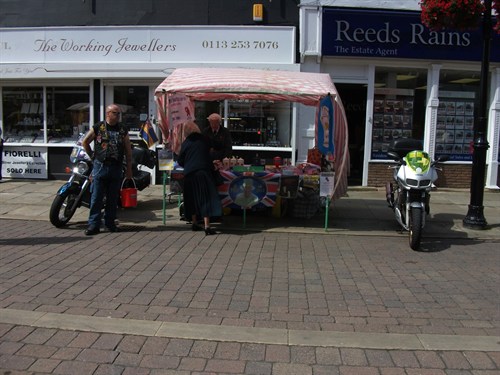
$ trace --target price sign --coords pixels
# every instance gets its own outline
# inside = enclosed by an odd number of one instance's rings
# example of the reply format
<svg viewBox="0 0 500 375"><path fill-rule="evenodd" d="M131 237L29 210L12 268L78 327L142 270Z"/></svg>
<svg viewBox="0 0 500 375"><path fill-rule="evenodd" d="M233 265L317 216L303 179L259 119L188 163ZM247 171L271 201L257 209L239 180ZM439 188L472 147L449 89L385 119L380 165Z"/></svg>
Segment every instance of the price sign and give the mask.
<svg viewBox="0 0 500 375"><path fill-rule="evenodd" d="M335 173L333 172L324 172L320 174L320 196L332 198L334 190L334 183Z"/></svg>
<svg viewBox="0 0 500 375"><path fill-rule="evenodd" d="M158 158L159 170L162 171L169 171L173 170L174 164L173 156L173 152L170 150L164 149L158 151Z"/></svg>

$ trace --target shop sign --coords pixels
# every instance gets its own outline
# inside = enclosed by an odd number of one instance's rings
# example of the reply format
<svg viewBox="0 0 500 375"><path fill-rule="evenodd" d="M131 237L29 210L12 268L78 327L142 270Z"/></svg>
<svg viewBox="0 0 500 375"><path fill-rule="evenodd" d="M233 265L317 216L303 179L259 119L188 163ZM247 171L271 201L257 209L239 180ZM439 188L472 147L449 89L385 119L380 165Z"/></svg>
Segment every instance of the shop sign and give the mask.
<svg viewBox="0 0 500 375"><path fill-rule="evenodd" d="M439 31L431 31L421 23L420 12L377 10L364 10L329 8L324 8L322 23L322 56L333 56L384 58L404 58L438 60L454 60L481 61L483 44L481 29L463 32L447 30ZM492 32L490 61L500 62L500 35Z"/></svg>
<svg viewBox="0 0 500 375"><path fill-rule="evenodd" d="M4 146L2 168L2 173L3 177L33 179L47 179L47 147L31 147L27 146L21 147Z"/></svg>
<svg viewBox="0 0 500 375"><path fill-rule="evenodd" d="M189 26L185 27L175 26L103 26L99 27L0 28L0 63L52 63L91 62L95 63L132 62L142 63L171 62L183 63L201 60L205 63L243 62L248 63L280 63L289 64L294 62L295 54L295 28L291 26L274 27L264 26Z"/></svg>

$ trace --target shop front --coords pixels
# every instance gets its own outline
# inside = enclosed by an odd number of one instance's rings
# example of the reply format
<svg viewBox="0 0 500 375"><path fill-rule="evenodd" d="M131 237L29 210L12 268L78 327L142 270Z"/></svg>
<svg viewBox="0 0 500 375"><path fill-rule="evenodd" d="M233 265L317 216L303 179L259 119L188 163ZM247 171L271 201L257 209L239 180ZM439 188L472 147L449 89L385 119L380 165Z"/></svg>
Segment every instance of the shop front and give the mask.
<svg viewBox="0 0 500 375"><path fill-rule="evenodd" d="M156 116L155 89L175 68L191 66L237 67L299 71L299 65L295 63L295 28L291 26L278 27L256 26L99 26L85 27L5 28L0 30L2 37L0 43L0 125L5 143L2 169L4 178L65 179L65 167L70 166L69 154L80 133L86 132L91 125L104 118L105 106L115 102L121 107L123 123L127 125L133 142L141 142L140 129L147 122L151 123L161 140L154 147L160 147L162 140ZM214 100L195 104L194 113L201 128L208 125L206 118L211 112L220 112L224 118L224 125L230 129L234 144L233 150L237 157L270 159L276 155L289 159L294 158L296 148L297 106L269 101Z"/></svg>
<svg viewBox="0 0 500 375"><path fill-rule="evenodd" d="M472 163L472 145L474 138L474 124L478 117L480 93L480 74L482 54L482 31L431 31L421 24L419 11L333 7L316 7L302 6L301 11L301 55L303 71L319 71L331 74L343 100L349 124L351 163L351 170L363 186L383 186L392 177L386 152L392 141L401 138L415 138L423 141L424 149L434 158L444 154L451 160L446 163L438 181L439 186L462 188L470 187ZM489 143L486 187L498 189L500 106L500 35L494 35L491 45L489 88L487 103L489 117L487 138Z"/></svg>

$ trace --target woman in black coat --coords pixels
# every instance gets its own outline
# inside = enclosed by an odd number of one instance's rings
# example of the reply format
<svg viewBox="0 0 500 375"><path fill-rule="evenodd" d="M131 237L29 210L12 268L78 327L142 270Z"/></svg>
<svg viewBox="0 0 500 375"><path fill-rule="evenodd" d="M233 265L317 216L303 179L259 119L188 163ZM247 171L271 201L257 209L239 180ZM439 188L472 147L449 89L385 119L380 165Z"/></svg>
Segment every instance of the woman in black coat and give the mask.
<svg viewBox="0 0 500 375"><path fill-rule="evenodd" d="M178 159L178 164L184 168L184 207L186 219L191 217L192 227L192 231L204 230L206 235L216 234L215 230L210 227L210 217L217 217L222 216L222 209L220 199L217 192L213 174L214 167L210 157L208 145L205 138L201 133L199 128L193 121L189 121L183 124L183 129L182 133L184 137ZM204 228L198 225L198 219L203 218Z"/></svg>

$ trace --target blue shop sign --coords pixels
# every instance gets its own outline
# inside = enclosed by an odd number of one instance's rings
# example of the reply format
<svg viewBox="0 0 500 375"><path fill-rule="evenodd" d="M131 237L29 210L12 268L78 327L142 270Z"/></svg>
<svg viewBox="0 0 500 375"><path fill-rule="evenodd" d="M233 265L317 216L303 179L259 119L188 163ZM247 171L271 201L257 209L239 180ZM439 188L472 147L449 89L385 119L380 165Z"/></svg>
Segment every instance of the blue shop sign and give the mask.
<svg viewBox="0 0 500 375"><path fill-rule="evenodd" d="M461 32L449 30L439 31L432 31L422 24L420 18L420 12L377 10L358 10L342 8L324 8L322 26L322 56L330 56L387 58L405 58L435 60L450 60L481 61L483 41L481 29L470 31ZM490 61L495 62L500 62L500 36L492 29Z"/></svg>

